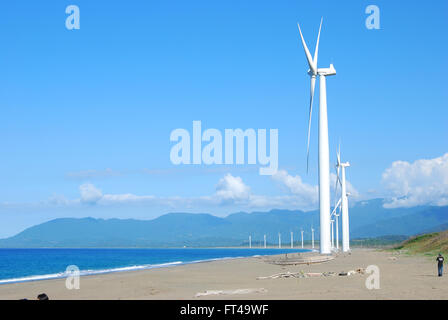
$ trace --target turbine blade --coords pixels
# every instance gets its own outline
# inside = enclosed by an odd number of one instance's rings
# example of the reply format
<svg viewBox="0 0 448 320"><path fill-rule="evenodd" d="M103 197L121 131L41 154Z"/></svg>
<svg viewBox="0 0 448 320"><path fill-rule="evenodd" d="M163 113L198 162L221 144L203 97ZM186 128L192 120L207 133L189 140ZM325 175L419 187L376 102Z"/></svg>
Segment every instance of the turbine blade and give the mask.
<svg viewBox="0 0 448 320"><path fill-rule="evenodd" d="M339 175L341 160L340 153L340 140L339 142L337 156L338 166L337 175L337 179L341 185L342 187L342 183Z"/></svg>
<svg viewBox="0 0 448 320"><path fill-rule="evenodd" d="M312 115L313 99L314 95L316 78L315 76L311 76L310 91L310 100L309 115L308 130L307 149L307 172L308 174L309 166L309 153L310 137L311 123Z"/></svg>
<svg viewBox="0 0 448 320"><path fill-rule="evenodd" d="M323 17L322 16L319 29L319 33L318 34L316 46L315 50L314 57L313 61L315 69L317 70L318 51L320 36L321 30L323 19Z"/></svg>
<svg viewBox="0 0 448 320"><path fill-rule="evenodd" d="M339 171L340 173L340 168L338 165L337 172L337 181L342 185L340 178Z"/></svg>
<svg viewBox="0 0 448 320"><path fill-rule="evenodd" d="M310 68L313 74L317 74L317 70L314 65L313 60L306 44L303 36L301 30L300 26L298 23L299 32L301 37L302 45L303 45L307 60Z"/></svg>
<svg viewBox="0 0 448 320"><path fill-rule="evenodd" d="M337 204L337 199L338 201L337 194L338 187L339 175L339 166L336 166L337 172L337 176L335 182L335 190L334 199L335 197L334 201L335 203L334 207L336 208Z"/></svg>
<svg viewBox="0 0 448 320"><path fill-rule="evenodd" d="M339 168L341 162L340 159L340 151L337 151L337 167Z"/></svg>
<svg viewBox="0 0 448 320"><path fill-rule="evenodd" d="M338 183L337 185L339 179L338 176L339 172L339 168L337 166L337 176L335 182L335 204L336 202L337 191L337 187Z"/></svg>
<svg viewBox="0 0 448 320"><path fill-rule="evenodd" d="M338 185L338 181L340 185L341 183L341 191L342 189L342 184L340 178L340 146L339 144L339 148L337 152L337 159L336 170L337 172L335 184L335 206L336 208L337 191Z"/></svg>

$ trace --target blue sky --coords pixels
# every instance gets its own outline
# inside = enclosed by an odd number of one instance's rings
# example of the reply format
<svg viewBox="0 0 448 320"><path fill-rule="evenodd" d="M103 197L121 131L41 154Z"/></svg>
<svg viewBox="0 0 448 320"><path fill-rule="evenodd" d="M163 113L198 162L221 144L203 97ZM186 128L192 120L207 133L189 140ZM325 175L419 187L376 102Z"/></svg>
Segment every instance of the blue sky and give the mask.
<svg viewBox="0 0 448 320"><path fill-rule="evenodd" d="M432 165L444 175L448 136L445 73L448 68L446 35L448 3L442 0L427 5L422 1L281 1L125 1L76 1L72 2L56 1L18 1L3 4L0 14L0 89L0 237L11 235L30 225L56 217L77 216L149 218L171 211L207 212L222 215L241 210L262 210L274 207L307 209L315 207L315 199L306 194L315 192L317 181L317 113L318 99L316 94L311 141L310 172L306 175L306 142L309 90L307 67L296 24L300 23L310 50L314 49L320 18L324 16L319 55L319 67L335 64L337 75L327 80L331 161L335 163L335 150L340 139L343 158L352 163L347 176L360 199L386 195L415 196L420 182L434 186L428 177L416 176L410 191L390 179L408 177L408 169L382 177L387 169L395 170L394 162L401 160L418 167L421 159L433 159ZM279 129L279 167L284 174L276 178L258 175L258 166L174 166L170 161L170 132L177 128L191 129L193 120L201 120L204 128ZM71 4L80 6L81 30L67 30L65 7ZM380 7L381 30L367 30L365 9L370 3ZM446 180L436 182L440 197L446 197ZM418 194L417 204L438 202ZM258 203L255 207L244 202L249 195ZM83 201L83 189L87 198L93 194L93 202ZM224 191L230 199L214 199Z"/></svg>

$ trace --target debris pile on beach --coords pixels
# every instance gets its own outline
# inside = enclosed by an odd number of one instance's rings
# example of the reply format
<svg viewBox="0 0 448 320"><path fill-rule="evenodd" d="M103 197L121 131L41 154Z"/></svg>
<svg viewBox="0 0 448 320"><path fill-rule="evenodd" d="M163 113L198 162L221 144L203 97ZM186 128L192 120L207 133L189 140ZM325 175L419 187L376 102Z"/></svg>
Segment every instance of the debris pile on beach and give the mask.
<svg viewBox="0 0 448 320"><path fill-rule="evenodd" d="M321 277L340 276L350 276L356 274L364 274L366 269L362 268L358 268L355 270L351 270L346 272L344 271L338 273L336 272L314 272L316 273L309 272L305 273L304 271L300 271L295 273L289 272L278 273L270 276L262 276L255 278L258 280L268 279L289 278L300 278Z"/></svg>
<svg viewBox="0 0 448 320"><path fill-rule="evenodd" d="M398 259L396 256L392 256L387 258L390 260L395 261Z"/></svg>
<svg viewBox="0 0 448 320"><path fill-rule="evenodd" d="M363 268L359 268L355 270L351 270L347 272L343 272L345 271L339 273L339 276L350 276L356 274L365 274L365 269Z"/></svg>

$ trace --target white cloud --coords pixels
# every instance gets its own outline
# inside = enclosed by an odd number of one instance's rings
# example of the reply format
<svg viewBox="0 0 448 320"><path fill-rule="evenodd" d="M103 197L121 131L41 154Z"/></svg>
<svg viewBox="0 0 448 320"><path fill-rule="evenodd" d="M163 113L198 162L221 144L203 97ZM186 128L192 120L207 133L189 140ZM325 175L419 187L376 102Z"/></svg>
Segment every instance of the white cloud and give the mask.
<svg viewBox="0 0 448 320"><path fill-rule="evenodd" d="M440 157L432 159L421 159L411 163L404 161L395 161L382 175L382 181L385 186L393 195L391 202L385 203L384 206L388 208L403 207L409 207L428 204L437 206L448 205L448 152Z"/></svg>
<svg viewBox="0 0 448 320"><path fill-rule="evenodd" d="M279 170L276 174L271 177L275 180L279 182L287 188L291 194L290 196L282 196L270 199L271 204L282 205L281 201L289 207L305 210L315 209L317 207L319 199L319 189L317 185L311 185L303 182L300 176L292 176L285 170ZM347 192L350 193L350 198L361 198L359 193L347 179L346 184ZM336 174L332 173L330 175L330 185L332 196L334 196L334 188L336 180ZM337 193L340 195L340 185Z"/></svg>
<svg viewBox="0 0 448 320"><path fill-rule="evenodd" d="M76 200L65 201L67 205L86 204L97 204L102 206L117 205L123 204L130 205L136 204L164 207L168 210L189 210L202 211L204 207L215 211L221 206L227 206L231 205L240 210L249 210L254 208L267 210L275 208L296 209L308 210L316 207L318 196L316 187L301 183L300 177L291 177L286 172L280 172L276 179L286 181L287 185L291 187L292 194L288 195L270 196L252 194L250 187L245 184L241 177L231 175L227 174L219 180L214 194L197 197L161 197L153 195L137 195L129 193L125 194L103 194L101 190L89 183L80 186L81 198ZM48 204L54 204L54 199Z"/></svg>
<svg viewBox="0 0 448 320"><path fill-rule="evenodd" d="M285 186L286 186L289 191L300 200L301 204L309 206L312 205L317 204L318 200L318 186L314 186L307 184L302 181L301 177L297 175L293 176L289 175L287 171L283 170L279 170L276 174L272 175L272 179L279 182Z"/></svg>
<svg viewBox="0 0 448 320"><path fill-rule="evenodd" d="M216 196L224 202L231 202L248 200L250 196L250 188L244 183L240 177L235 177L230 174L226 174L223 178L220 179L216 187Z"/></svg>
<svg viewBox="0 0 448 320"><path fill-rule="evenodd" d="M96 186L90 183L79 185L80 195L79 199L68 199L62 196L54 196L47 200L35 204L29 203L16 204L16 206L30 206L34 205L56 207L75 207L88 204L95 206L99 211L101 207L127 206L135 208L147 207L151 210L162 213L173 211L196 212L209 212L213 214L223 214L232 210L244 210L249 211L255 209L259 210L286 209L312 210L318 207L318 187L304 183L299 176L291 176L285 170L281 170L271 177L287 188L289 194L277 195L265 195L253 194L250 187L246 185L241 177L232 175L228 173L219 180L215 188L215 192L207 195L192 197L145 195L136 195L131 193L115 194L104 193Z"/></svg>
<svg viewBox="0 0 448 320"><path fill-rule="evenodd" d="M359 198L360 194L359 193L347 179L346 180L346 192L350 194L350 198ZM337 175L333 173L331 173L330 176L331 183L330 187L332 188L332 192L334 192L335 185L336 183ZM339 196L341 191L341 187L339 183L338 188L338 196Z"/></svg>
<svg viewBox="0 0 448 320"><path fill-rule="evenodd" d="M97 188L93 185L89 183L85 183L87 184L82 184L79 188L81 196L81 202L89 204L94 204L98 202L103 196L101 190Z"/></svg>

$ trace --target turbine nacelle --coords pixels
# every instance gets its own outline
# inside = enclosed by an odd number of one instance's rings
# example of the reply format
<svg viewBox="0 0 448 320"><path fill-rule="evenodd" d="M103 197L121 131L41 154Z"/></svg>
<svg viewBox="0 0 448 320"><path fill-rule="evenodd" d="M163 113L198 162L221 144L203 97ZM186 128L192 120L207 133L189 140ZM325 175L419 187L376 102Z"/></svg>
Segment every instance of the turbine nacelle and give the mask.
<svg viewBox="0 0 448 320"><path fill-rule="evenodd" d="M320 76L329 76L336 75L336 71L333 65L331 63L329 68L319 68L317 72Z"/></svg>
<svg viewBox="0 0 448 320"><path fill-rule="evenodd" d="M350 167L350 163L348 162L344 162L346 163L339 163L339 166L344 167Z"/></svg>

